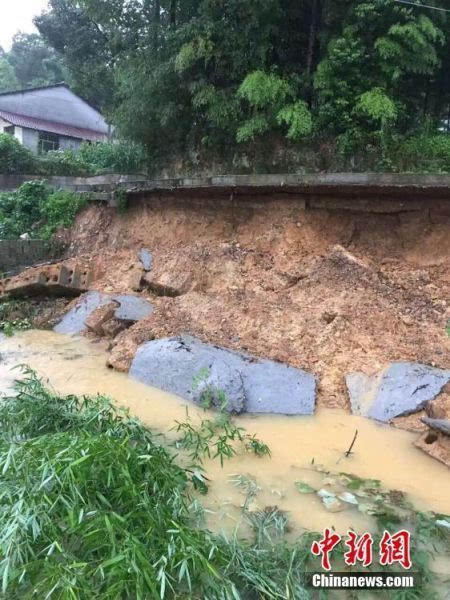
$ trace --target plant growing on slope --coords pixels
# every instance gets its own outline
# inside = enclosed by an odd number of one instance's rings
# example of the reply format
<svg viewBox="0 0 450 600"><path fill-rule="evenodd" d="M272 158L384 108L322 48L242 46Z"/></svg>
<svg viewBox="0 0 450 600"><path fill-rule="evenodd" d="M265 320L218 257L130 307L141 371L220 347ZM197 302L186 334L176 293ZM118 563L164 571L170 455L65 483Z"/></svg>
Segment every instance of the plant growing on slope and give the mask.
<svg viewBox="0 0 450 600"><path fill-rule="evenodd" d="M289 127L286 136L290 140L297 140L312 133L312 119L311 114L305 102L295 98L295 92L291 84L286 80L272 73L268 73L258 70L246 76L239 88L237 93L238 97L246 101L253 114L237 129L237 142L244 142L268 132L277 125Z"/></svg>
<svg viewBox="0 0 450 600"><path fill-rule="evenodd" d="M0 193L0 237L9 238L16 238L25 233L33 233L34 237L48 240L58 228L70 226L76 215L86 204L87 198L64 190L53 191L42 181L37 180L24 183L17 191Z"/></svg>
<svg viewBox="0 0 450 600"><path fill-rule="evenodd" d="M59 190L50 194L42 205L40 211L42 220L45 222L40 228L40 236L44 239L49 239L60 227L69 227L73 222L78 212L86 206L87 200L85 196L81 196L64 190Z"/></svg>

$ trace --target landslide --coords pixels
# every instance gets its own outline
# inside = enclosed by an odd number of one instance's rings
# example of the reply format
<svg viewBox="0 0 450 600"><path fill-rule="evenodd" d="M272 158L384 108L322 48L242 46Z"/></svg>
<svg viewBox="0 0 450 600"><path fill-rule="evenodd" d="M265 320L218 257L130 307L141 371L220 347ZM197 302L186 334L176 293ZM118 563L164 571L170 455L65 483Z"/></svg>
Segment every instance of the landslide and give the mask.
<svg viewBox="0 0 450 600"><path fill-rule="evenodd" d="M154 197L133 201L124 215L111 208L91 205L80 214L67 239L70 256L95 263L98 276L91 288L109 292L122 292L135 290L142 273L138 255L139 249L148 248L153 256L153 267L147 278L152 284L139 292L155 305L155 314L118 335L112 343L110 365L121 370L128 370L138 344L150 339L187 332L209 342L288 363L315 373L319 382L319 403L331 407L347 406L344 374L359 369L371 375L391 361L402 360L422 362L444 368L449 368L449 338L446 333L450 284L450 212L425 200L423 211L390 214L333 210L304 210L300 201L280 198L243 198L237 199Z"/></svg>

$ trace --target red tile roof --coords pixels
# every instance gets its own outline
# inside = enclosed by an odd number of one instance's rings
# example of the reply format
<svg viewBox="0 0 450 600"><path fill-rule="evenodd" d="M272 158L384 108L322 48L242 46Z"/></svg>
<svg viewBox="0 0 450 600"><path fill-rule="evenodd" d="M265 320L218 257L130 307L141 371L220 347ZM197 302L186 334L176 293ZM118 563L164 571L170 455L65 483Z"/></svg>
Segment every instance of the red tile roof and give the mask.
<svg viewBox="0 0 450 600"><path fill-rule="evenodd" d="M92 141L105 141L107 136L104 133L87 129L79 128L61 123L54 122L0 110L0 117L13 125L30 129L49 132L65 136Z"/></svg>

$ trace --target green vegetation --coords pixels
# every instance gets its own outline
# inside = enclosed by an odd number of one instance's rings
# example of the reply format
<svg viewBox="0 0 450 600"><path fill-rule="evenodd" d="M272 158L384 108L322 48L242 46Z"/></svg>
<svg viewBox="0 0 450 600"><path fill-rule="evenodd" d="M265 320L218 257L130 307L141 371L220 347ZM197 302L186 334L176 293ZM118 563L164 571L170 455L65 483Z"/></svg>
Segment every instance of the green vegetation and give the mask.
<svg viewBox="0 0 450 600"><path fill-rule="evenodd" d="M37 34L30 34L19 32L14 36L10 52L5 52L0 47L0 93L10 91L59 83L69 75L65 69L61 57Z"/></svg>
<svg viewBox="0 0 450 600"><path fill-rule="evenodd" d="M413 7L393 0L247 0L182 0L135 2L119 0L106 8L105 0L50 0L50 10L35 19L42 37L61 55L78 91L105 110L121 136L145 146L152 167L196 171L314 171L329 170L448 171L449 135L437 133L446 127L450 103L450 15L444 11L432 10L417 2ZM447 0L435 0L435 8L448 8Z"/></svg>
<svg viewBox="0 0 450 600"><path fill-rule="evenodd" d="M132 174L146 171L147 165L147 156L140 146L131 142L118 142L93 144L83 143L78 151L69 150L61 151L54 151L38 156L34 155L13 136L6 134L0 134L0 174L34 174L46 176L68 175L77 176L86 176L99 174L107 172Z"/></svg>
<svg viewBox="0 0 450 600"><path fill-rule="evenodd" d="M176 431L182 434L175 446L189 451L191 460L195 463L201 463L204 457L213 458L219 458L222 465L225 459L229 459L236 455L237 451L236 443L242 447L245 451L253 453L258 456L271 456L269 447L255 437L245 433L244 429L235 425L228 414L222 412L214 420L208 419L202 420L199 427L192 426L188 414L185 422L177 422Z"/></svg>
<svg viewBox="0 0 450 600"><path fill-rule="evenodd" d="M27 330L32 328L32 322L28 319L14 319L12 320L0 320L0 332L9 337L13 336L16 331L22 331Z"/></svg>
<svg viewBox="0 0 450 600"><path fill-rule="evenodd" d="M6 398L0 406L0 447L1 549L0 574L3 584L3 597L9 599L35 597L87 599L148 598L185 598L206 597L215 599L308 597L302 583L303 563L307 558L309 535L303 537L297 550L283 544L247 542L225 539L192 525L195 514L190 493L191 473L177 465L168 451L158 443L159 438L104 398L60 397L46 389L33 373L28 371L25 378L16 384L16 395Z"/></svg>
<svg viewBox="0 0 450 600"><path fill-rule="evenodd" d="M0 301L0 332L10 337L17 331L22 331L32 328L33 324L33 319L35 315L35 307L29 300L16 300L3 297Z"/></svg>
<svg viewBox="0 0 450 600"><path fill-rule="evenodd" d="M202 510L193 493L197 471L178 465L162 437L148 429L103 397L59 396L45 387L32 371L26 369L22 379L16 382L14 393L0 403L0 503L0 577L2 581L1 598L12 600L36 597L54 599L94 600L126 598L208 598L212 600L280 600L313 598L305 585L304 572L315 569L309 547L316 535L304 532L292 546L283 537L289 526L287 516L274 506L252 511L249 503L261 490L256 481L244 476L236 476L233 482L246 496L242 517L254 535L247 541L219 536L200 526ZM429 557L449 541L444 515L414 513L414 570L422 576L420 587L412 591L390 592L389 599L434 598L433 585L439 584L429 571ZM360 493L372 490L373 483L347 475L347 482L354 481ZM336 548L336 560L342 559L342 549ZM393 523L385 520L379 524L383 527Z"/></svg>
<svg viewBox="0 0 450 600"><path fill-rule="evenodd" d="M19 143L13 136L6 134L0 134L0 174L31 173L34 168L35 160L31 152Z"/></svg>
<svg viewBox="0 0 450 600"><path fill-rule="evenodd" d="M14 239L25 233L29 233L33 238L49 239L58 228L67 227L71 225L78 211L86 205L86 198L66 191L52 191L44 182L35 180L23 184L17 191L0 193L0 238L7 239Z"/></svg>

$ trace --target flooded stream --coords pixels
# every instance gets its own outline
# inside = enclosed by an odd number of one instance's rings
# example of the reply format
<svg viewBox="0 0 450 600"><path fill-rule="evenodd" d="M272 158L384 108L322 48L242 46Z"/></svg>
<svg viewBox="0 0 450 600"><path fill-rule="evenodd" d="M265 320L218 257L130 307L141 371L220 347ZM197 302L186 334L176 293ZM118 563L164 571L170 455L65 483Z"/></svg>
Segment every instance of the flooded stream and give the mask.
<svg viewBox="0 0 450 600"><path fill-rule="evenodd" d="M327 512L316 494L300 494L295 486L296 480L319 486L323 475L311 467L312 462L330 471L352 473L364 478L380 479L384 487L404 491L418 509L450 513L450 479L447 468L412 446L416 435L348 414L344 411L319 409L314 417L252 416L235 417L236 423L265 442L271 449L272 457L259 458L248 454L239 454L221 466L218 460L205 462L206 473L211 480L210 492L201 501L209 510L207 516L208 525L214 529L234 530L239 523L244 496L233 480L242 475L251 477L260 489L254 500L255 507L277 506L287 513L293 530L299 527L316 530L332 526L342 534L350 527L360 532L373 527L369 517L357 511ZM13 367L22 364L30 365L53 389L65 394L104 394L113 398L152 428L166 434L170 440L177 435L171 430L176 422L186 419L186 402L180 398L131 380L127 375L110 370L105 366L106 348L103 342L94 342L84 338L74 338L46 331L27 331L0 340L0 392L5 393L19 374ZM191 405L188 412L194 422L205 417L205 411ZM352 455L347 459L344 455L357 429L359 433Z"/></svg>

